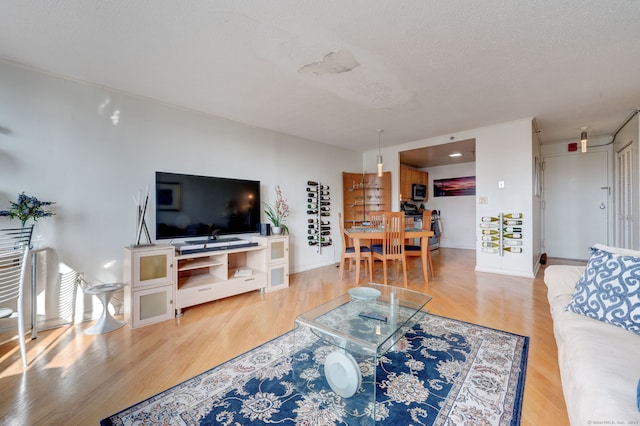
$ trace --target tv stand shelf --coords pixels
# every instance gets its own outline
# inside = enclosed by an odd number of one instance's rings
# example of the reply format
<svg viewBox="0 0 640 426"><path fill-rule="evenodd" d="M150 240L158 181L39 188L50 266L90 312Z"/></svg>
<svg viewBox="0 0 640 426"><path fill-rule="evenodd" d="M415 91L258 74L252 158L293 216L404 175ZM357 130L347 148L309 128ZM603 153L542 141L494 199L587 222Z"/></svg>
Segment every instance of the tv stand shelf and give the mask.
<svg viewBox="0 0 640 426"><path fill-rule="evenodd" d="M265 291L267 284L266 245L252 245L254 246L232 248L219 250L180 254L176 252L175 259L176 265L175 272L176 294L176 316L180 317L184 308L255 290ZM238 277L234 275L239 268L251 270L251 274Z"/></svg>

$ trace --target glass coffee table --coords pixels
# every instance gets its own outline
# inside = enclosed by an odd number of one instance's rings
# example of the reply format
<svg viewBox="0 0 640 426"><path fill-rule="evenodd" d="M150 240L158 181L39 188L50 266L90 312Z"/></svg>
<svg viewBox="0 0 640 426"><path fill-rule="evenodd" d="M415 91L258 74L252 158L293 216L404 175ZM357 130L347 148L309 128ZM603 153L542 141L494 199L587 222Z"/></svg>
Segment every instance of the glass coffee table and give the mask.
<svg viewBox="0 0 640 426"><path fill-rule="evenodd" d="M407 289L371 283L365 286L352 288L347 293L297 317L295 321L294 348L292 363L295 387L303 395L321 408L336 405L343 411L351 424L375 424L376 370L378 359L391 350L401 349L402 337L428 312L424 306L431 300L431 296Z"/></svg>

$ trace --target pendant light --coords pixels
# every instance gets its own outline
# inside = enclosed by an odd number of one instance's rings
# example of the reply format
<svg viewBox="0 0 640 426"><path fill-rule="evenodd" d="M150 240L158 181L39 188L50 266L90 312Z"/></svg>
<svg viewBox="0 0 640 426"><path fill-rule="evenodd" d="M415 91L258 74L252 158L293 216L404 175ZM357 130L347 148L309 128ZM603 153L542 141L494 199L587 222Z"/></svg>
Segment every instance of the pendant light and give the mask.
<svg viewBox="0 0 640 426"><path fill-rule="evenodd" d="M587 140L588 142L587 136L586 127L582 127L584 128L581 128L581 138L580 136L581 144L581 152L583 153L587 152Z"/></svg>
<svg viewBox="0 0 640 426"><path fill-rule="evenodd" d="M381 154L381 135L384 131L384 129L378 129L377 132L378 132L379 140L379 153L377 157L377 176L382 178L383 174L383 158Z"/></svg>

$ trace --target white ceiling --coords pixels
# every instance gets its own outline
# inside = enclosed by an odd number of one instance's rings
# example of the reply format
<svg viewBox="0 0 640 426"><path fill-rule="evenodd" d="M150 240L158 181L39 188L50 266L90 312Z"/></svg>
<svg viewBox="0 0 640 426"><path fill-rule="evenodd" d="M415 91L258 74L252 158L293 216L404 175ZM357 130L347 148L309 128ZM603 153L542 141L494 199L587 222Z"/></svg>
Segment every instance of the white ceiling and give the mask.
<svg viewBox="0 0 640 426"><path fill-rule="evenodd" d="M384 128L383 147L527 117L535 117L543 143L577 139L582 126L587 126L590 137L609 135L640 105L640 1L564 0L271 0L162 0L65 0L0 0L0 58L61 75L252 125L360 151L378 148L377 129ZM119 120L128 119L124 110Z"/></svg>

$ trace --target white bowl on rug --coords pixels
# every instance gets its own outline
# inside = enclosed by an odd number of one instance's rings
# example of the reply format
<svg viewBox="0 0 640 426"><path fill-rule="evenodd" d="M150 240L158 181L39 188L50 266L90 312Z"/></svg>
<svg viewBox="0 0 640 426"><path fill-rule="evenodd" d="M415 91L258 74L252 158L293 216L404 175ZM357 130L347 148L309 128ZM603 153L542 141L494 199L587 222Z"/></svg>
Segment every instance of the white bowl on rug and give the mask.
<svg viewBox="0 0 640 426"><path fill-rule="evenodd" d="M326 359L324 365L325 376L332 390L338 395L344 398L349 398L356 393L361 384L362 377L358 364L351 354L340 349L329 354Z"/></svg>

